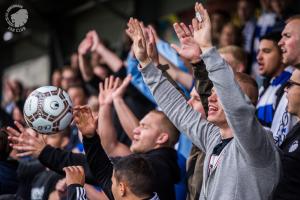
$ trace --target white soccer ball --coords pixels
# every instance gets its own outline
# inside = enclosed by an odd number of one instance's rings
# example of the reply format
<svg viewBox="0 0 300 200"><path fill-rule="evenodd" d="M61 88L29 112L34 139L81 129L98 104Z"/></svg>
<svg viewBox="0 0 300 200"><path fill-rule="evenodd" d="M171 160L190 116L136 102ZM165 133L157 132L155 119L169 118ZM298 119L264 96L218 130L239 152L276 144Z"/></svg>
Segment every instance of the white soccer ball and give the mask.
<svg viewBox="0 0 300 200"><path fill-rule="evenodd" d="M43 86L33 91L27 98L24 105L24 117L26 122L28 126L32 128L38 132L44 134L53 134L63 130L69 125L72 120L72 104L71 100L69 96L65 91L60 88L52 86Z"/></svg>

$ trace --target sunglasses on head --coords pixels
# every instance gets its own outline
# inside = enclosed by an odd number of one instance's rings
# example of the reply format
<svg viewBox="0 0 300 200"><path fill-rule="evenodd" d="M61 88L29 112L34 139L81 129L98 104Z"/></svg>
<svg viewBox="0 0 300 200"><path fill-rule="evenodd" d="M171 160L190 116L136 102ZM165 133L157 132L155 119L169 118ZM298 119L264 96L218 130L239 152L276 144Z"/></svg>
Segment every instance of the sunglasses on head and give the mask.
<svg viewBox="0 0 300 200"><path fill-rule="evenodd" d="M300 86L300 83L290 80L288 80L285 87L287 88L285 89L289 89L290 88L294 85Z"/></svg>

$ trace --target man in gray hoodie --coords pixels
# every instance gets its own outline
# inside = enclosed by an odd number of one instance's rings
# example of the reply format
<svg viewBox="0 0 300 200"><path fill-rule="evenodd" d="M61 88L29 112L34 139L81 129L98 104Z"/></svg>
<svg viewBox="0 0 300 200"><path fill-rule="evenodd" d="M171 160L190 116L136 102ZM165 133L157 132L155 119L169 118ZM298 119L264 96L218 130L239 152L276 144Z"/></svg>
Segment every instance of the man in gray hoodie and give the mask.
<svg viewBox="0 0 300 200"><path fill-rule="evenodd" d="M213 82L214 87L209 98L209 108L207 120L203 119L200 113L193 111L180 94L168 81L157 67L158 60L153 41L153 35L149 34L146 41L138 21L130 18L127 32L133 36L134 40L133 49L136 57L140 63L140 68L145 82L149 87L158 105L180 131L186 133L193 143L206 153L204 164L203 184L200 196L200 200L264 200L271 199L273 191L278 182L280 174L280 158L271 134L262 127L256 118L255 113L255 108L250 99L253 99L254 88L252 80L247 75L237 74L235 75L228 64L222 59L216 49L211 45L211 24L207 11L203 8L201 4L196 3L195 10L202 16L192 21L194 31L193 36L186 34L183 28L182 33L177 33L182 44L182 50L191 50L194 41L200 46L202 53L201 57L206 65L210 80Z"/></svg>

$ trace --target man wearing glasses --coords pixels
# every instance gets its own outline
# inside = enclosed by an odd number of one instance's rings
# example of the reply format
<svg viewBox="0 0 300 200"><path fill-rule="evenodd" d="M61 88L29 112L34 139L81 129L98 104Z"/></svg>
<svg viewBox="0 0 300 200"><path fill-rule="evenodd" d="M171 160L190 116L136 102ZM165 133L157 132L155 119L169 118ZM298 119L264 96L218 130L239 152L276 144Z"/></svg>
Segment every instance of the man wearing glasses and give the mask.
<svg viewBox="0 0 300 200"><path fill-rule="evenodd" d="M289 19L282 33L282 38L278 44L281 48L283 60L282 58L283 64L295 66L296 68L293 73L291 79L287 83L285 90L287 94L288 103L287 107L287 111L291 114L300 117L300 16L296 16ZM300 195L300 150L300 122L298 122L291 130L287 135L283 143L279 146L283 153L282 158L282 162L283 174L279 183L275 191L274 200L285 199L294 200L299 199Z"/></svg>

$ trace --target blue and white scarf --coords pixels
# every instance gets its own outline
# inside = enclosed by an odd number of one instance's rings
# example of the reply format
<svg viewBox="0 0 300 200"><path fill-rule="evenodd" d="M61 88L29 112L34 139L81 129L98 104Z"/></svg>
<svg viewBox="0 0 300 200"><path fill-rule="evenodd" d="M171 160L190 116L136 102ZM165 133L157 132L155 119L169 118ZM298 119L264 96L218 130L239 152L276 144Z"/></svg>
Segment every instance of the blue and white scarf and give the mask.
<svg viewBox="0 0 300 200"><path fill-rule="evenodd" d="M279 76L272 78L268 87L264 89L264 86L261 87L259 92L260 94L258 103L256 107L257 109L257 117L260 122L265 128L270 129L273 121L273 118L275 114L277 100L277 92L281 87L284 84L289 80L292 74L293 68L291 67L287 67Z"/></svg>

